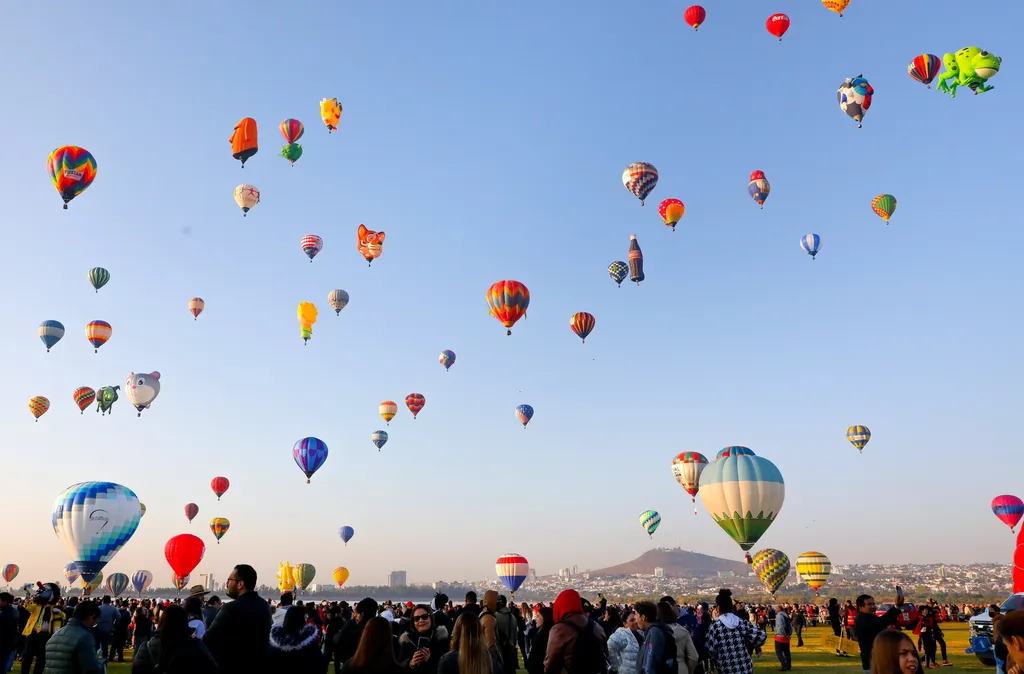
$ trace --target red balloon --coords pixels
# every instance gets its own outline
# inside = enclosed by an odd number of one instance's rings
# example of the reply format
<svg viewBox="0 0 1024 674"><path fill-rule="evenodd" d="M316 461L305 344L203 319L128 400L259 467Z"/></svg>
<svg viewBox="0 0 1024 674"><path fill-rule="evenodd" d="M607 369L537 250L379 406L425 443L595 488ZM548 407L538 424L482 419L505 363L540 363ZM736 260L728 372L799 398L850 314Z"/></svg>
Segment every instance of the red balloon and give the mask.
<svg viewBox="0 0 1024 674"><path fill-rule="evenodd" d="M777 13L769 17L766 22L766 28L768 32L777 37L781 41L783 36L788 30L790 26L790 19L785 13Z"/></svg>
<svg viewBox="0 0 1024 674"><path fill-rule="evenodd" d="M688 25L692 26L696 31L706 18L706 11L701 5L693 5L686 9L684 13L684 19Z"/></svg>
<svg viewBox="0 0 1024 674"><path fill-rule="evenodd" d="M201 539L191 534L180 534L169 539L165 546L165 556L174 573L179 576L187 576L194 570L201 561L205 553L205 545Z"/></svg>
<svg viewBox="0 0 1024 674"><path fill-rule="evenodd" d="M187 518L190 522L198 515L199 509L198 505L194 503L190 503L185 506L184 510Z"/></svg>
<svg viewBox="0 0 1024 674"><path fill-rule="evenodd" d="M219 501L222 495L228 490L230 483L226 477L215 477L211 482L211 488L217 496Z"/></svg>

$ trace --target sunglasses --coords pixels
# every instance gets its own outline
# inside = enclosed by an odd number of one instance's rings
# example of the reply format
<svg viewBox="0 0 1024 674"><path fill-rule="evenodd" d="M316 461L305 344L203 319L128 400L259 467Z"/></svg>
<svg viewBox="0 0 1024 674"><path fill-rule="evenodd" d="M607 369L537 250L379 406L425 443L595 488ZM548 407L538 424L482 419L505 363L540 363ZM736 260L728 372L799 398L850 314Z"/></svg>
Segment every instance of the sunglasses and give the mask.
<svg viewBox="0 0 1024 674"><path fill-rule="evenodd" d="M429 621L431 617L429 614L420 614L413 616L412 620L415 622L425 621Z"/></svg>

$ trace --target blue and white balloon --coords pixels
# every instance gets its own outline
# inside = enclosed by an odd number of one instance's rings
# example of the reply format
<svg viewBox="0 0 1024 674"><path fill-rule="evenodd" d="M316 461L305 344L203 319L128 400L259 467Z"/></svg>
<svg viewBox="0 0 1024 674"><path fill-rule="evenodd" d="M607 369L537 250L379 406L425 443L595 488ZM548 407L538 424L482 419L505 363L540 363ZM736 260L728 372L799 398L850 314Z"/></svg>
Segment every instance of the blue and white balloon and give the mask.
<svg viewBox="0 0 1024 674"><path fill-rule="evenodd" d="M814 259L821 246L821 239L818 234L810 233L802 237L800 241L800 247Z"/></svg>
<svg viewBox="0 0 1024 674"><path fill-rule="evenodd" d="M77 483L64 490L55 500L52 513L52 525L57 536L62 542L86 583L91 583L105 566L130 539L135 532L142 516L141 505L135 492L125 486L110 482L94 482Z"/></svg>

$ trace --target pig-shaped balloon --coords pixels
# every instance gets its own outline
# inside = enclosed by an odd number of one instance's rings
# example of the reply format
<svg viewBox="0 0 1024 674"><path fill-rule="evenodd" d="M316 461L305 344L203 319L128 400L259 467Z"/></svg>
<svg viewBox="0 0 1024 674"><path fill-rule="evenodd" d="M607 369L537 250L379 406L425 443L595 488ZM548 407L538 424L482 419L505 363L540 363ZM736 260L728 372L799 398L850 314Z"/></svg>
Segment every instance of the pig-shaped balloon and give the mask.
<svg viewBox="0 0 1024 674"><path fill-rule="evenodd" d="M147 374L130 373L127 378L125 388L127 399L137 408L139 417L144 409L148 409L160 392L160 373L155 371Z"/></svg>

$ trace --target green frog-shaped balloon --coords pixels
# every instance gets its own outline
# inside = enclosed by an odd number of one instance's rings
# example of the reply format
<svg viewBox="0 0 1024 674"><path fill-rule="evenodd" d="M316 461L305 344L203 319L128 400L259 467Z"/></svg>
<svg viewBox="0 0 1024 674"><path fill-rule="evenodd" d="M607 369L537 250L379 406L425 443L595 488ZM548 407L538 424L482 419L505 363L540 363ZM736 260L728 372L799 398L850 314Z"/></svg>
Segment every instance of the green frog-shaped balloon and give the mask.
<svg viewBox="0 0 1024 674"><path fill-rule="evenodd" d="M101 412L104 416L112 411L112 406L119 399L118 391L121 386L105 386L98 390L96 398L97 402L97 412Z"/></svg>
<svg viewBox="0 0 1024 674"><path fill-rule="evenodd" d="M987 80L998 73L1001 63L1001 58L977 47L973 46L961 49L954 54L946 53L942 59L946 69L938 78L938 90L949 94L955 99L957 86L968 86L975 94L992 90L994 86L986 86Z"/></svg>

